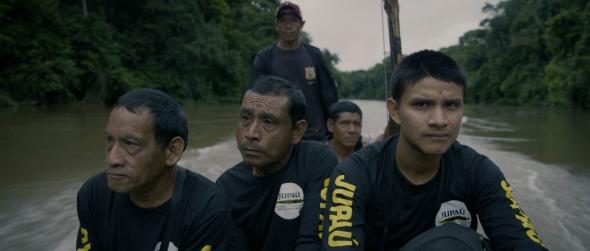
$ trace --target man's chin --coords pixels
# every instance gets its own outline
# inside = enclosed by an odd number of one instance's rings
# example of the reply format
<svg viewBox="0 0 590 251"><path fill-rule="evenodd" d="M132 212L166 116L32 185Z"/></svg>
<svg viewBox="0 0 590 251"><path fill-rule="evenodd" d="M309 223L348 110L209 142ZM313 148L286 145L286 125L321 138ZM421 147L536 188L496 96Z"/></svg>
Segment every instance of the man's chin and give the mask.
<svg viewBox="0 0 590 251"><path fill-rule="evenodd" d="M450 144L447 144L443 145L431 146L423 150L426 154L433 155L442 155L447 152L450 147Z"/></svg>
<svg viewBox="0 0 590 251"><path fill-rule="evenodd" d="M358 141L358 139L354 140L348 140L343 142L346 147L355 147Z"/></svg>
<svg viewBox="0 0 590 251"><path fill-rule="evenodd" d="M251 166L255 166L257 167L264 163L257 158L255 158L244 156L243 160L247 165Z"/></svg>
<svg viewBox="0 0 590 251"><path fill-rule="evenodd" d="M130 187L129 186L125 184L121 184L117 182L107 181L108 185L109 188L113 191L119 193L126 193L130 191Z"/></svg>

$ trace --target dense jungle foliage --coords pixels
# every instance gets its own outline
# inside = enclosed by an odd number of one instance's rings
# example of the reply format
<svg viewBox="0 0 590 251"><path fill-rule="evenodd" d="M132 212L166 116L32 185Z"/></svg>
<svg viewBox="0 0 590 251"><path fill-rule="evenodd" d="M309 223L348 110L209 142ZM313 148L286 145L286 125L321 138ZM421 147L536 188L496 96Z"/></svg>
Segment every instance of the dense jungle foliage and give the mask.
<svg viewBox="0 0 590 251"><path fill-rule="evenodd" d="M482 11L488 16L480 24L480 28L465 33L459 40L457 45L442 49L462 64L469 77L466 101L472 103L518 105L534 105L572 107L590 109L590 2L585 0L506 0L495 5L487 4ZM382 63L369 69L357 71L340 73L340 91L345 96L357 98L384 99L384 76ZM404 33L411 35L411 30Z"/></svg>
<svg viewBox="0 0 590 251"><path fill-rule="evenodd" d="M112 1L84 0L21 0L23 1L0 1L0 106L12 106L18 104L46 105L85 102L110 104L122 93L133 88L148 87L160 88L187 102L236 102L250 81L250 66L255 52L277 39L272 23L277 0L210 0L206 1L158 0L135 1L127 0ZM442 49L460 62L467 71L469 78L467 102L521 105L539 105L590 108L590 2L583 0L504 0L495 5L488 4L482 10L488 16L481 22L480 28L464 33L457 45ZM346 72L341 72L332 66L339 83L339 91L343 97L352 98L383 99L385 95L385 81L391 73L391 65L378 64L369 69ZM334 66L338 61L338 56L324 49L328 63Z"/></svg>
<svg viewBox="0 0 590 251"><path fill-rule="evenodd" d="M153 87L162 89L185 101L208 102L229 102L238 100L241 92L250 81L250 65L256 52L277 38L272 24L277 4L275 0L209 0L205 1L159 0L134 1L128 0L64 0L60 1L42 0L0 1L0 105L25 104L45 105L84 102L103 102L110 105L122 92L139 87Z"/></svg>

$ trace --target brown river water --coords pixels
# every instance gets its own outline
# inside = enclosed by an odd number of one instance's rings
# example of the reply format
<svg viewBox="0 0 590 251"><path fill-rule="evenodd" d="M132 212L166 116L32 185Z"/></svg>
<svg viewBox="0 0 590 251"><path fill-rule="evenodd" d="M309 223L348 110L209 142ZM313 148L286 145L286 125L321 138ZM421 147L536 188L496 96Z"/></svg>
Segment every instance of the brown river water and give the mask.
<svg viewBox="0 0 590 251"><path fill-rule="evenodd" d="M22 108L18 110L0 110L0 250L74 250L77 222L75 193L85 179L102 170L104 166L104 128L109 109L101 106L67 106L48 108ZM467 106L459 140L486 155L500 167L515 190L514 195L523 210L528 214L547 247L551 250L588 250L590 246L590 148L590 112L569 110L482 106ZM241 160L233 136L238 120L238 105L185 106L190 125L189 146L180 164L215 180L224 170ZM386 121L385 107L383 101L354 100L364 111L363 134L373 136L382 131Z"/></svg>

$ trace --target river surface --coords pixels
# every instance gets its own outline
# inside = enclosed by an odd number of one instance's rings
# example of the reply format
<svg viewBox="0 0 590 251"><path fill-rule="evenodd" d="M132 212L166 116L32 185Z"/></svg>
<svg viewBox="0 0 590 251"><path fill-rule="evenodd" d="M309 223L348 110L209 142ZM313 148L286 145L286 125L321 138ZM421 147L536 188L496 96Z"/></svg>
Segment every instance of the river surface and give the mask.
<svg viewBox="0 0 590 251"><path fill-rule="evenodd" d="M110 109L100 106L68 106L48 108L22 108L18 110L0 110L0 197L0 250L74 250L77 221L75 201L76 193L83 181L104 168L104 126ZM589 250L590 243L590 112L568 110L481 106L467 106L459 140L486 155L500 167L515 191L514 195L523 210L528 214L547 247L551 250ZM181 165L196 171L214 180L226 169L241 160L233 136L238 115L237 105L185 106L189 122L189 147L182 158ZM386 122L385 103L378 101L355 100L364 111L363 134L374 136L381 132Z"/></svg>

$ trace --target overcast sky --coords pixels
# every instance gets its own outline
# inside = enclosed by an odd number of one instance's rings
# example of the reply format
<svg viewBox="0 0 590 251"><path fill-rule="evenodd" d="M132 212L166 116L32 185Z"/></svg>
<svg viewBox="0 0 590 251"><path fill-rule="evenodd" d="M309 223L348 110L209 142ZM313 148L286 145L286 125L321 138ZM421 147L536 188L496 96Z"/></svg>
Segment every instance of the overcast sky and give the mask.
<svg viewBox="0 0 590 251"><path fill-rule="evenodd" d="M385 47L388 54L389 48L386 22L383 23L386 33L382 33L382 25L381 16L386 17L382 7L382 0L290 0L299 5L306 23L303 29L311 35L313 44L321 48L326 48L340 56L340 63L336 66L341 70L347 70L366 69L382 61L384 54L383 35L385 34ZM464 32L477 28L479 24L485 17L481 10L486 2L496 4L499 0L399 0L400 8L400 19L402 43L402 53L407 54L423 49L438 49L458 43L458 39Z"/></svg>

